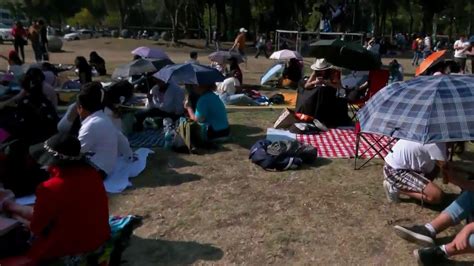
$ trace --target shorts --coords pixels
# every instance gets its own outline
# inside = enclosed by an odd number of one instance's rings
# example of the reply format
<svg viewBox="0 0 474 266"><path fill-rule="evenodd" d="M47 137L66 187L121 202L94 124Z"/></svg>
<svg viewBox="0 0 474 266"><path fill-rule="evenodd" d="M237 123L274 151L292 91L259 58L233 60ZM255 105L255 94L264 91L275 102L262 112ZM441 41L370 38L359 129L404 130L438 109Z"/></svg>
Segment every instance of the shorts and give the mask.
<svg viewBox="0 0 474 266"><path fill-rule="evenodd" d="M385 179L393 186L399 190L406 192L423 193L426 187L431 181L431 180L427 178L424 174L411 170L402 169L398 170L393 168L387 164L385 164L383 170Z"/></svg>
<svg viewBox="0 0 474 266"><path fill-rule="evenodd" d="M465 70L467 58L454 58L454 61L458 64L459 64L460 67L463 72Z"/></svg>

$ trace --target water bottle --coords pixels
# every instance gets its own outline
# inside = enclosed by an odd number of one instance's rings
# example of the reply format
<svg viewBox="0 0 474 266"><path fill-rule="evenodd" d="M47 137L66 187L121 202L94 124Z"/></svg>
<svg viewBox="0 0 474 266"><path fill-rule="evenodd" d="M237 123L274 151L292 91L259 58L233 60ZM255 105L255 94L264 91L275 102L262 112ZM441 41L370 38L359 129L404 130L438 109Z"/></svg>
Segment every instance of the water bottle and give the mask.
<svg viewBox="0 0 474 266"><path fill-rule="evenodd" d="M169 118L165 118L163 121L163 126L165 134L164 137L164 148L169 149L171 149L173 143L174 135L174 131L172 125L172 120Z"/></svg>

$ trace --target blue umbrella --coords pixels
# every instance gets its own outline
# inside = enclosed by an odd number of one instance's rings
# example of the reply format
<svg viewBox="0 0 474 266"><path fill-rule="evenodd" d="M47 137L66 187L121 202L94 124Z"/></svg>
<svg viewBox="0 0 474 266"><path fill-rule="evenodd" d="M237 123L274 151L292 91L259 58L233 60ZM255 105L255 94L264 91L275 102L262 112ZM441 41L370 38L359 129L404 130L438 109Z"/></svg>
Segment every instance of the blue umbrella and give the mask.
<svg viewBox="0 0 474 266"><path fill-rule="evenodd" d="M154 77L164 81L165 82L171 82L179 84L187 84L208 85L212 85L216 83L224 80L224 76L216 69L209 67L197 64L177 64L175 65L169 65L164 67L160 71L153 75Z"/></svg>
<svg viewBox="0 0 474 266"><path fill-rule="evenodd" d="M362 132L381 134L391 137L425 143L449 142L474 140L474 75L440 75L438 76L422 76L403 82L394 83L386 87L373 96L368 102L358 113Z"/></svg>
<svg viewBox="0 0 474 266"><path fill-rule="evenodd" d="M277 63L268 69L261 78L261 84L262 86L272 79L277 77L283 73L285 65L284 63Z"/></svg>

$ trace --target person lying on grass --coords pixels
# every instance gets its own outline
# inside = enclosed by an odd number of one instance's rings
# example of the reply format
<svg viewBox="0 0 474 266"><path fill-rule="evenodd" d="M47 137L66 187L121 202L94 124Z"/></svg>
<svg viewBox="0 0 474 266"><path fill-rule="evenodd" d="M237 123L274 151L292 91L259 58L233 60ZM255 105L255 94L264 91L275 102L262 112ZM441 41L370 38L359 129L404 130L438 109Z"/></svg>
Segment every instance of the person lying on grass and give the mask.
<svg viewBox="0 0 474 266"><path fill-rule="evenodd" d="M399 140L393 147L391 152L385 158L385 165L383 169L384 177L383 185L388 201L394 203L399 202L399 198L400 194L431 204L438 204L442 201L443 195L441 188L433 182L434 179L441 170L444 180L452 180L453 173L449 167L447 160L447 151L445 143L423 144L406 140Z"/></svg>
<svg viewBox="0 0 474 266"><path fill-rule="evenodd" d="M70 135L64 134L56 134L43 143L37 144L30 149L31 156L42 165L46 166L51 178L39 185L36 191L36 202L34 207L18 205L10 194L3 190L0 194L0 211L23 222L30 230L34 240L24 257L16 258L13 265L17 265L20 261L26 265L48 264L53 260L63 257L82 254L94 251L103 245L110 237L108 200L101 176L86 160L81 153L81 145L78 139ZM0 265L8 265L7 261L0 260Z"/></svg>
<svg viewBox="0 0 474 266"><path fill-rule="evenodd" d="M396 225L394 228L397 235L406 240L420 244L428 247L415 250L414 255L421 265L440 265L448 262L448 258L456 255L468 253L474 253L474 223L471 216L474 210L474 186L474 182L457 179L449 179L450 182L457 185L466 190L438 216L433 220L425 225L403 226ZM464 226L464 227L451 242L445 245L436 246L435 241L436 235L450 227L458 224L469 216L471 222Z"/></svg>
<svg viewBox="0 0 474 266"><path fill-rule="evenodd" d="M221 100L218 95L214 93L215 85L200 85L193 88L193 89L196 94L200 96L197 102L195 113L190 105L189 101L185 101L185 107L191 120L204 124L207 128L207 139L211 140L224 137L228 137L230 134L230 129L226 109L224 104Z"/></svg>

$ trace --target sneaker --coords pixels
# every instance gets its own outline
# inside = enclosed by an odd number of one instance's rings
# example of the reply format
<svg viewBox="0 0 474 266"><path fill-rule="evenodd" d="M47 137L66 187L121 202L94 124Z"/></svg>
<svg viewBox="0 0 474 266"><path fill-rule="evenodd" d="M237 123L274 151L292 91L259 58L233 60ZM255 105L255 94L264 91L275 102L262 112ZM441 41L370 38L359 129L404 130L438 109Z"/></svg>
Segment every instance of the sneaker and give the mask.
<svg viewBox="0 0 474 266"><path fill-rule="evenodd" d="M414 251L413 253L417 260L419 265L444 265L450 261L446 258L446 254L442 251L440 247L430 247L428 248L423 248L415 250Z"/></svg>
<svg viewBox="0 0 474 266"><path fill-rule="evenodd" d="M315 126L319 129L324 132L327 132L328 130L328 129L323 123L316 119L314 119L313 122Z"/></svg>
<svg viewBox="0 0 474 266"><path fill-rule="evenodd" d="M390 184L387 180L384 180L383 183L383 187L385 191L386 197L389 203L397 203L400 201L399 197L399 193L397 189Z"/></svg>
<svg viewBox="0 0 474 266"><path fill-rule="evenodd" d="M395 232L398 236L408 241L416 243L423 246L434 246L435 242L434 238L429 230L423 225L416 225L411 227L407 227L401 226L396 225L395 227L394 225Z"/></svg>

